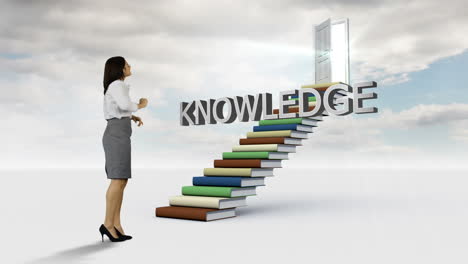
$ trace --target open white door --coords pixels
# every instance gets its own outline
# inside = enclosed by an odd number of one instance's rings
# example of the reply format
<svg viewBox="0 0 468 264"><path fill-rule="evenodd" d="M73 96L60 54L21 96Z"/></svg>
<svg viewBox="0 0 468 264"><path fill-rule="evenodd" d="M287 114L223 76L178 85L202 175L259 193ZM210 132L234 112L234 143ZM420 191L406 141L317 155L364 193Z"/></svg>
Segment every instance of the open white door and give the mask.
<svg viewBox="0 0 468 264"><path fill-rule="evenodd" d="M319 25L315 27L315 84L323 83L327 83L331 82L331 64L330 60L331 42L331 20L329 19Z"/></svg>
<svg viewBox="0 0 468 264"><path fill-rule="evenodd" d="M315 27L315 84L334 82L341 82L349 84L350 80L349 39L349 22L347 18L343 19L332 21L329 19Z"/></svg>

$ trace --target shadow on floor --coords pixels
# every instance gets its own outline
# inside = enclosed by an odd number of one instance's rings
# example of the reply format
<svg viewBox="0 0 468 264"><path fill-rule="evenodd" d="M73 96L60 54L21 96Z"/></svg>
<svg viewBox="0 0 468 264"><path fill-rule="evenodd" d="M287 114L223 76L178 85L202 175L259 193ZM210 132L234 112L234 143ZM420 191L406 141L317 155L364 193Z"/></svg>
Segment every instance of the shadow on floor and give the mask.
<svg viewBox="0 0 468 264"><path fill-rule="evenodd" d="M89 259L93 254L101 252L116 246L116 243L108 242L103 243L101 241L87 245L80 246L60 251L48 256L41 258L36 259L26 262L26 264L33 264L52 263L50 264L59 263L75 264L84 263L88 263Z"/></svg>
<svg viewBox="0 0 468 264"><path fill-rule="evenodd" d="M386 199L381 197L371 196L309 196L295 197L287 196L284 200L264 201L260 204L244 207L240 207L236 212L237 216L265 216L283 214L309 214L329 212L335 213L360 212L371 212L377 210L389 210L401 207L401 201L397 199Z"/></svg>

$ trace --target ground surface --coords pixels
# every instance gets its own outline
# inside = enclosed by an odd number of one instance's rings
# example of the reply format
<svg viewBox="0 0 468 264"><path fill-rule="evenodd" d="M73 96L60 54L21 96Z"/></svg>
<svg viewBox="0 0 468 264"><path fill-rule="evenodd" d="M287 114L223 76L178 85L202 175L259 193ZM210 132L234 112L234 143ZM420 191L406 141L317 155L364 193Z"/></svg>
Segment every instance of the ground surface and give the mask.
<svg viewBox="0 0 468 264"><path fill-rule="evenodd" d="M104 218L104 197L108 182L105 178L104 170L47 170L11 172L2 171L0 190L1 263L259 263L347 263L468 263L468 171L380 170L311 170L283 168L275 170L275 176L267 179L265 187L258 188L258 196L247 198L248 207L236 209L238 216L230 219L208 222L155 218L154 207L168 205L168 196L180 194L181 185L191 185L191 177L201 175L203 169L165 170L134 170L125 194L122 212L124 229L135 239L121 243L102 242L98 229Z"/></svg>

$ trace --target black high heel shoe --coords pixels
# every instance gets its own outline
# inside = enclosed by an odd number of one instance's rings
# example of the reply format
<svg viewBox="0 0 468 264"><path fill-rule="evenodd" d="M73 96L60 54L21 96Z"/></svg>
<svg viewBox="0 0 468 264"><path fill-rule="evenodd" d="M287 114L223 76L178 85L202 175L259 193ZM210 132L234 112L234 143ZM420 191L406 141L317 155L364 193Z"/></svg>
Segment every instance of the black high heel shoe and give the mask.
<svg viewBox="0 0 468 264"><path fill-rule="evenodd" d="M116 232L120 238L122 238L126 240L132 239L132 236L124 235L121 233L120 233L118 229L114 227L114 228L116 231Z"/></svg>
<svg viewBox="0 0 468 264"><path fill-rule="evenodd" d="M102 238L102 242L104 242L104 234L108 236L109 240L112 242L120 242L125 240L125 239L120 237L120 235L118 238L114 238L107 228L102 224L99 229L99 231L101 234Z"/></svg>

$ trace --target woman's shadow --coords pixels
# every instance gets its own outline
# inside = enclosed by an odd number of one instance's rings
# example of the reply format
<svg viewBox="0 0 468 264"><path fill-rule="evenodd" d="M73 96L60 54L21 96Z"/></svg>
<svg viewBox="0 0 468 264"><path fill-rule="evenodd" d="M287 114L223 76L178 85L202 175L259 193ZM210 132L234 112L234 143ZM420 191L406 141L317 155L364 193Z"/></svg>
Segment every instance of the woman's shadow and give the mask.
<svg viewBox="0 0 468 264"><path fill-rule="evenodd" d="M67 263L72 264L85 263L89 263L89 257L94 254L112 248L116 246L115 243L107 242L108 243L103 243L100 241L95 243L68 249L57 252L54 254L41 258L36 259L26 262L27 264L40 263Z"/></svg>

